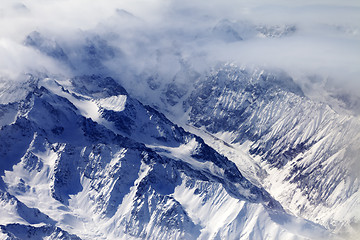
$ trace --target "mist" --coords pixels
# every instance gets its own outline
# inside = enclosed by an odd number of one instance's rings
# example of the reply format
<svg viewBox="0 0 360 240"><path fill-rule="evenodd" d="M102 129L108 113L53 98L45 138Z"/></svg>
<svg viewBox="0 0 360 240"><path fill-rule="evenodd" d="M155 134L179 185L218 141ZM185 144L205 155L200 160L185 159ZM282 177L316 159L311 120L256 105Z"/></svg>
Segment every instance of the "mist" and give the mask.
<svg viewBox="0 0 360 240"><path fill-rule="evenodd" d="M42 72L69 77L80 74L104 73L115 76L129 89L139 93L147 91L143 86L146 78L156 75L160 85L175 80L185 82L194 80L186 77L177 77L180 70L204 74L218 63L229 62L245 66L281 69L288 73L301 85L308 83L309 76L315 76L342 88L342 90L360 97L360 1L304 1L300 2L279 0L269 3L263 0L251 1L192 1L136 0L118 1L114 0L100 1L71 0L49 1L42 0L34 1L27 0L21 1L3 0L0 9L0 76L11 80L20 79L22 74L33 72ZM44 42L41 46L27 45L26 38L34 32L39 33ZM61 59L55 51L64 53Z"/></svg>

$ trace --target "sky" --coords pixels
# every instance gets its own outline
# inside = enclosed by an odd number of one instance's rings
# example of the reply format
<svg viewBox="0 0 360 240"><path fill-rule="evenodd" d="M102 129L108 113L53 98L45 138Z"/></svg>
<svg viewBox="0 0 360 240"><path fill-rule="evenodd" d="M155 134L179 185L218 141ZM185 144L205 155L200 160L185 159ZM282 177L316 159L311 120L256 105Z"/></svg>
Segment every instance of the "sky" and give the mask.
<svg viewBox="0 0 360 240"><path fill-rule="evenodd" d="M106 69L113 74L130 81L142 81L142 76L157 74L164 81L172 81L178 72L186 67L202 74L220 62L232 62L242 66L247 66L282 69L290 74L296 81L303 82L310 76L318 76L324 79L331 79L333 84L357 95L360 89L360 1L354 0L312 0L299 1L233 0L194 1L186 0L108 0L104 1L72 0L1 0L0 9L0 79L22 80L24 72L45 72L53 74L73 75ZM35 30L48 41L48 45L57 44L65 51L71 64L67 64L25 44L26 37ZM84 47L90 42L97 47L107 47L103 53L95 53L100 60L101 68L94 68L85 63L94 60L84 57ZM264 31L271 35L266 37Z"/></svg>

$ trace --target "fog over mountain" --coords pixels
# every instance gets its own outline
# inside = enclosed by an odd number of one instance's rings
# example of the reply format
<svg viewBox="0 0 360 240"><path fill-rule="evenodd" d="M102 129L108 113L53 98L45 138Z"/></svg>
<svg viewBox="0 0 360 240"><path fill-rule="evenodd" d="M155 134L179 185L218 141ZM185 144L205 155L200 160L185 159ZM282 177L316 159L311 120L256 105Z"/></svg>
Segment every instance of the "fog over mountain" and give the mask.
<svg viewBox="0 0 360 240"><path fill-rule="evenodd" d="M360 229L360 22L360 2L356 0L275 1L255 0L194 1L188 0L114 0L98 1L76 0L1 0L0 9L0 239L357 239Z"/></svg>
<svg viewBox="0 0 360 240"><path fill-rule="evenodd" d="M54 72L64 73L64 69L33 49L22 46L26 36L33 31L38 31L46 37L59 43L68 54L73 65L77 65L78 53L71 52L74 47L91 36L98 35L111 47L118 50L103 60L108 60L107 67L116 73L123 74L119 66L128 70L132 75L156 69L167 79L179 70L181 62L185 62L198 71L205 71L219 61L232 61L240 64L257 65L284 69L294 75L300 82L303 77L316 74L323 78L330 78L349 91L359 87L358 81L360 60L359 5L358 1L304 1L300 3L284 1L212 1L211 4L206 1L117 1L95 2L62 0L58 1L3 1L0 11L1 27L1 70L3 74L13 75L33 69L42 68ZM266 30L271 37L264 37ZM165 68L163 62L167 63Z"/></svg>

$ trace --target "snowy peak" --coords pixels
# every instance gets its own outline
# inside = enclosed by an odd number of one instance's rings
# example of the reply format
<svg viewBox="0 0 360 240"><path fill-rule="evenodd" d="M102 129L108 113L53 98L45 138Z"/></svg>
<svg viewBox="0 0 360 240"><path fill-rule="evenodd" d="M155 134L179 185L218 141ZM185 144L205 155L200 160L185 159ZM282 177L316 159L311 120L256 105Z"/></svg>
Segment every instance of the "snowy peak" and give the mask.
<svg viewBox="0 0 360 240"><path fill-rule="evenodd" d="M11 210L15 217L6 216L1 229L2 233L15 239L30 231L36 235L44 232L39 238L49 237L58 238L60 233L66 239L77 239L73 234L85 239L104 238L191 239L206 239L221 236L233 238L229 234L235 229L246 238L253 235L260 236L274 229L285 236L296 236L306 239L306 235L288 227L285 223L291 222L300 226L308 226L309 232L316 231L327 237L326 231L313 224L293 217L284 212L282 206L269 195L265 190L254 185L241 174L233 163L210 147L200 138L183 130L153 108L144 105L127 94L125 90L112 79L98 76L82 76L67 80L41 79L38 86L23 100L11 106L18 111L15 121L4 125L0 131L0 159L8 159L7 165L1 166L5 196L13 195L19 203L30 209L39 209L37 222L49 225L37 226L17 210ZM259 229L254 227L253 223L264 224L268 227ZM284 220L273 220L275 215ZM2 200L7 205L8 200Z"/></svg>
<svg viewBox="0 0 360 240"><path fill-rule="evenodd" d="M35 31L29 34L26 38L23 45L31 47L50 57L54 58L62 62L67 63L68 61L68 57L65 53L64 51L56 41L49 39L43 36L42 36L39 32Z"/></svg>
<svg viewBox="0 0 360 240"><path fill-rule="evenodd" d="M212 29L212 33L214 38L220 39L228 43L240 41L246 41L251 39L262 38L280 38L292 35L297 31L296 25L287 25L289 24L281 25L266 25L260 24L256 25L250 22L246 21L232 21L228 19L222 19L216 23L216 24Z"/></svg>
<svg viewBox="0 0 360 240"><path fill-rule="evenodd" d="M211 132L226 131L230 131L239 126L246 124L245 120L250 117L257 108L264 106L268 103L271 103L286 96L295 95L302 97L303 93L298 85L296 85L290 77L283 73L268 73L258 70L251 71L239 68L233 65L226 65L214 71L214 72L207 77L196 82L194 89L184 103L184 111L190 110L190 120L197 127L205 126ZM247 126L250 128L246 133L250 138L255 137L256 133L251 133L251 128L259 126L255 125L250 125L254 120ZM243 136L239 136L237 141L242 141ZM212 116L213 119L206 119Z"/></svg>
<svg viewBox="0 0 360 240"><path fill-rule="evenodd" d="M90 76L85 75L79 76L74 78L70 80L71 84L68 88L78 94L87 95L85 96L91 97L95 99L121 95L128 95L125 89L120 85L111 77L103 77L99 75L92 75Z"/></svg>
<svg viewBox="0 0 360 240"><path fill-rule="evenodd" d="M0 224L0 237L4 239L19 240L19 239L23 240L28 239L47 239L76 240L80 240L80 238L61 229L61 228L50 225L45 225L37 227L29 225L13 224L9 224L5 226Z"/></svg>
<svg viewBox="0 0 360 240"><path fill-rule="evenodd" d="M237 67L225 65L204 79L199 79L189 97L184 103L184 111L188 112L188 124L203 131L203 136L212 136L211 140L215 145L221 144L226 146L219 150L235 162L241 161L241 157L237 157L233 152L244 152L255 166L260 166L268 173L258 172L259 180L274 197L281 202L283 206L296 214L317 222L334 231L352 231L349 223L359 221L359 213L357 209L359 194L358 174L351 169L358 169L358 161L354 152L359 152L360 140L360 124L358 118L350 115L342 115L334 111L326 104L313 101L305 96L299 87L286 75L274 73L269 75L264 72L250 72ZM354 209L346 215L342 212L348 208ZM247 168L239 169L243 171L250 170ZM287 189L281 192L280 188Z"/></svg>

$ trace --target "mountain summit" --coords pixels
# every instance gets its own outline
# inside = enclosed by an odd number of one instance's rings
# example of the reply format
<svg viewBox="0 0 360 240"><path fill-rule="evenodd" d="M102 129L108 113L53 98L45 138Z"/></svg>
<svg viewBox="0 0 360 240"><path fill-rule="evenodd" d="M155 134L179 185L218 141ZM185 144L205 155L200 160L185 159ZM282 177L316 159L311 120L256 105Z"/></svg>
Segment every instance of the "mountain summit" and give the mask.
<svg viewBox="0 0 360 240"><path fill-rule="evenodd" d="M115 239L119 238L134 239L236 239L263 238L270 239L289 238L306 239L313 236L326 237L330 234L321 226L286 213L281 204L260 186L255 185L241 174L236 165L210 147L199 137L174 124L158 111L134 99L112 78L95 75L85 75L68 79L40 78L32 76L25 97L18 101L1 105L0 155L1 161L1 236L5 239L30 239L46 237L50 239Z"/></svg>

